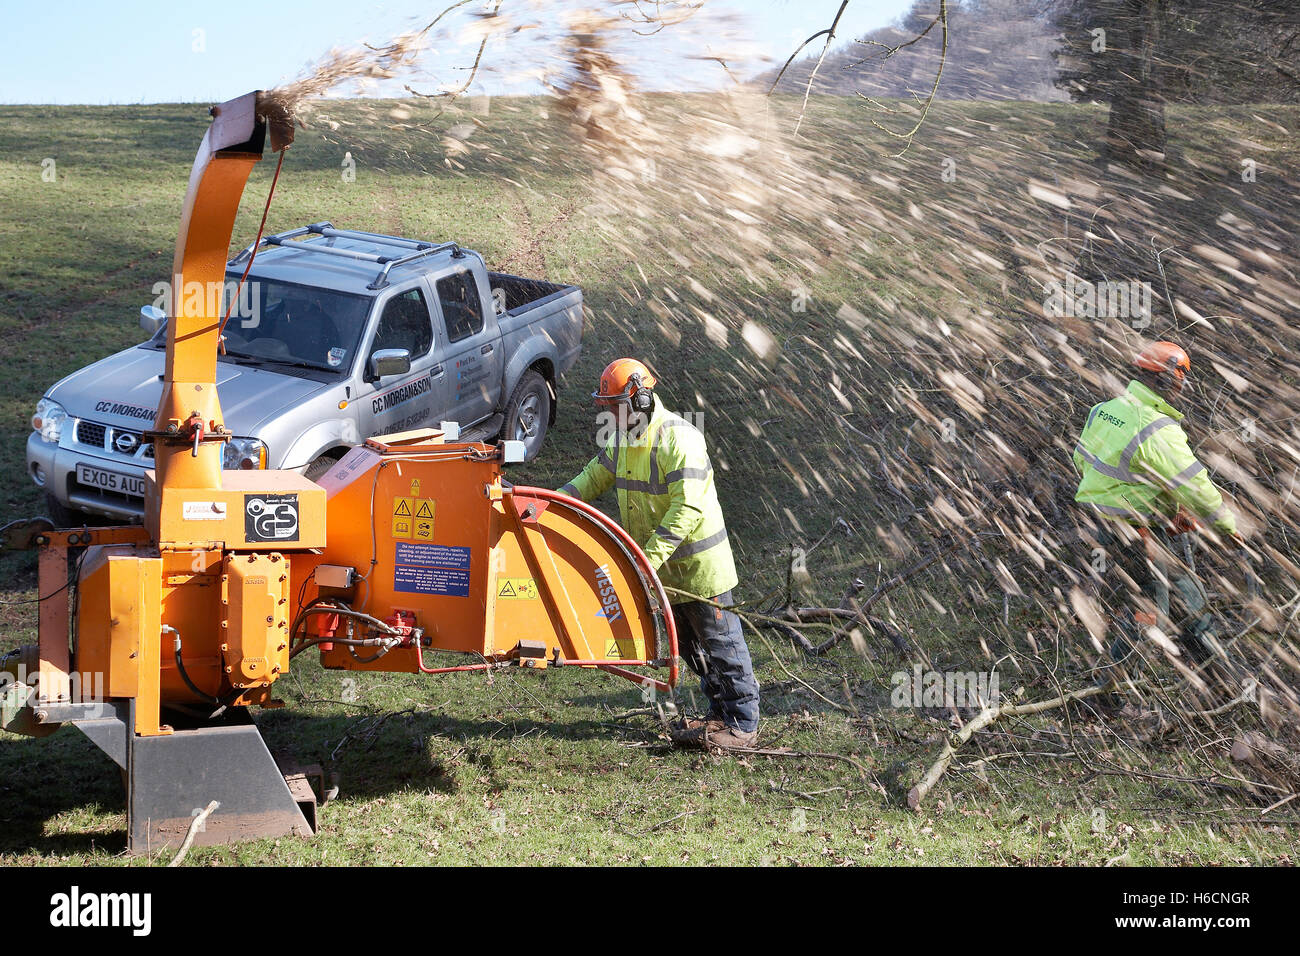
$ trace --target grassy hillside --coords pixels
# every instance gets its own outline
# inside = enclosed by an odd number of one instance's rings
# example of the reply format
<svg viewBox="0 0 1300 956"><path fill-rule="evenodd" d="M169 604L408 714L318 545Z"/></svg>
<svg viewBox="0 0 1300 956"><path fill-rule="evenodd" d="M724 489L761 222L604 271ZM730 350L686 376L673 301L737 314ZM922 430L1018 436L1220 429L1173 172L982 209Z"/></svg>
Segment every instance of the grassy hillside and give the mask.
<svg viewBox="0 0 1300 956"><path fill-rule="evenodd" d="M510 469L512 481L558 487L594 453L589 393L600 367L621 353L642 355L659 371L669 407L702 411L742 580L737 598L756 603L786 585L789 551L824 539L796 584L802 603L836 605L855 574L870 587L933 549L936 530L893 455L922 447L944 461L930 424L963 408L926 414L899 398L945 391L916 368L945 336L973 336L1037 293L1003 265L1025 244L1017 225L1037 223L1046 242L1062 228L1026 187L1092 179L1103 113L1066 104L938 104L905 159L853 101L814 99L804 152L829 187L816 198L773 185L769 207L795 210L769 248L752 255L685 208L664 207L620 230L611 194L594 190L600 158L578 150L541 100L495 100L462 146L392 117L389 104L332 104L287 154L268 230L325 219L346 227L461 242L484 253L490 267L581 284L589 307L582 359L560 385L558 422L539 461ZM889 707L890 675L920 660L930 667L987 667L1008 646L1048 624L1030 571L1020 598L1003 598L992 563L939 565L877 609L911 639L907 655L877 639L812 661L774 633L749 633L763 690L764 743L796 749L802 756L723 758L670 750L634 688L611 677L564 673L423 679L340 675L306 663L280 683L289 707L259 717L269 744L338 774L341 798L323 809L321 835L192 852L191 863L1004 863L1291 863L1297 817L1255 814L1183 779L1184 748L1132 753L1119 742L1104 768L1073 759L1060 741L1093 731L1095 712L1016 721L1005 732L1057 757L977 762L955 767L920 814L901 808L902 796L931 762L951 729L946 714ZM201 107L0 107L0 343L9 362L0 389L0 499L6 519L41 512L44 503L24 471L24 445L34 404L58 377L139 340L136 313L167 274L189 165L207 120ZM0 735L0 859L7 863L124 862L124 807L115 767L70 728L42 741ZM1298 109L1176 110L1170 125L1175 150L1193 173L1167 187L1190 197L1189 224L1225 203L1242 149L1260 158L1269 209L1293 203ZM0 554L0 601L23 602L35 597L33 556ZM234 244L253 240L273 165L263 162L244 197ZM1079 408L1044 408L1039 452L1072 443ZM0 604L5 647L35 639L35 604ZM1053 677L1008 671L1002 693L1050 694ZM852 360L854 315L870 317L873 362ZM777 346L762 357L749 348L741 318L752 320ZM654 98L646 111L691 112L699 100ZM1045 457L1026 468L1037 475L1068 474L1068 459ZM891 348L903 354L895 374L878 363ZM944 159L959 156L957 181L942 179ZM355 183L341 176L345 152L357 161ZM963 439L997 426L979 414ZM1087 642L1075 622L1056 641ZM778 101L775 121L786 124L796 106ZM680 690L684 708L698 691L688 678ZM41 180L45 159L54 159L55 181Z"/></svg>

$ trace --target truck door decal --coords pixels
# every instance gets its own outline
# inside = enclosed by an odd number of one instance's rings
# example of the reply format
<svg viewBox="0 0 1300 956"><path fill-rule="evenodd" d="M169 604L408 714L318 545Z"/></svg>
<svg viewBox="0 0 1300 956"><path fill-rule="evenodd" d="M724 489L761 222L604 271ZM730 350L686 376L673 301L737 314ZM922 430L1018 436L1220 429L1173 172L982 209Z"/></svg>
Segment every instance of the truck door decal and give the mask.
<svg viewBox="0 0 1300 956"><path fill-rule="evenodd" d="M385 413L421 395L427 394L431 389L431 381L430 376L426 374L421 378L398 386L388 391L376 396L372 400L372 412L377 415Z"/></svg>

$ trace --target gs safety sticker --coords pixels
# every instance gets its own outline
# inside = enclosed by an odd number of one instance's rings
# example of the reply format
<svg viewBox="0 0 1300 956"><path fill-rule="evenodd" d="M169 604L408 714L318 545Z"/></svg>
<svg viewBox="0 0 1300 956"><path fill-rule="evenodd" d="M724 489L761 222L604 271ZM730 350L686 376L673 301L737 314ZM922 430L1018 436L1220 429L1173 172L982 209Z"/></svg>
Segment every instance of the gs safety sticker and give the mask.
<svg viewBox="0 0 1300 956"><path fill-rule="evenodd" d="M299 503L297 493L252 495L247 493L244 497L245 539L251 542L286 542L299 540Z"/></svg>
<svg viewBox="0 0 1300 956"><path fill-rule="evenodd" d="M395 546L394 590L399 592L462 596L469 596L470 578L471 548L439 545L427 545L398 542Z"/></svg>

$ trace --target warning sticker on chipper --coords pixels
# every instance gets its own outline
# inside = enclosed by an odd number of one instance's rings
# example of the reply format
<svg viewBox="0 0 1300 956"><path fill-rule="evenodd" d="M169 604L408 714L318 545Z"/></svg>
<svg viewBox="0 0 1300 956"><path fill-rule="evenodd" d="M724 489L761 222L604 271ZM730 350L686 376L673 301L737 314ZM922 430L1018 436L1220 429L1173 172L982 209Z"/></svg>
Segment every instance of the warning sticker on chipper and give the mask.
<svg viewBox="0 0 1300 956"><path fill-rule="evenodd" d="M394 590L400 592L463 596L469 596L471 549L467 547L399 543L395 545Z"/></svg>
<svg viewBox="0 0 1300 956"><path fill-rule="evenodd" d="M499 578L497 588L497 599L536 599L539 592L534 578Z"/></svg>

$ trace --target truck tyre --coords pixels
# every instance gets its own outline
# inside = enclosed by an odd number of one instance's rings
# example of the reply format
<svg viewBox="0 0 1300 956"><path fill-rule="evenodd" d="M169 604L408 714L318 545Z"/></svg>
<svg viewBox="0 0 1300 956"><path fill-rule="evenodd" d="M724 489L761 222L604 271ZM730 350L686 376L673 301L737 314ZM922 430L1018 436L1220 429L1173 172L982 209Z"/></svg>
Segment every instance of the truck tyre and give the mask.
<svg viewBox="0 0 1300 956"><path fill-rule="evenodd" d="M109 519L99 518L92 519L88 514L70 508L64 505L55 498L53 494L46 492L46 509L49 516L57 528L72 528L90 524L98 525L105 522Z"/></svg>
<svg viewBox="0 0 1300 956"><path fill-rule="evenodd" d="M524 373L506 406L501 440L517 440L525 442L526 460L533 460L541 449L549 423L551 408L551 393L546 379L538 372L531 370Z"/></svg>
<svg viewBox="0 0 1300 956"><path fill-rule="evenodd" d="M304 471L304 475L308 480L315 481L328 472L330 468L340 460L341 455L333 455L328 453L317 457L308 464Z"/></svg>
<svg viewBox="0 0 1300 956"><path fill-rule="evenodd" d="M105 527L124 526L143 523L141 518L117 518L85 512L62 504L51 493L46 492L46 507L48 515L58 528ZM70 555L80 554L80 550L70 549Z"/></svg>

